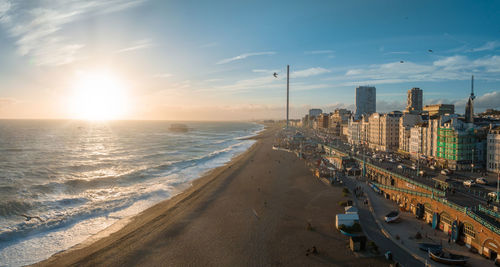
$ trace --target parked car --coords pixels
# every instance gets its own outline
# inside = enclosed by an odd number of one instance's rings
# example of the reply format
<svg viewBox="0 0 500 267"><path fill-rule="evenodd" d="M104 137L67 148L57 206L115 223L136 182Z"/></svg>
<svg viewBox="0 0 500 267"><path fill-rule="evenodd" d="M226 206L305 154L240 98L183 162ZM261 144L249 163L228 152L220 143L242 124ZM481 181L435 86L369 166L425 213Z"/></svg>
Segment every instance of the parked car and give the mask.
<svg viewBox="0 0 500 267"><path fill-rule="evenodd" d="M411 167L411 169L416 170L416 165L413 164Z"/></svg>
<svg viewBox="0 0 500 267"><path fill-rule="evenodd" d="M400 164L396 167L399 169L403 169L404 168L402 164Z"/></svg>
<svg viewBox="0 0 500 267"><path fill-rule="evenodd" d="M453 174L451 173L453 172L448 169L443 169L442 171L441 169L441 174L446 175L448 175Z"/></svg>
<svg viewBox="0 0 500 267"><path fill-rule="evenodd" d="M472 180L467 180L463 182L463 185L467 187L470 187L474 185L476 183Z"/></svg>
<svg viewBox="0 0 500 267"><path fill-rule="evenodd" d="M431 170L435 170L436 169L434 165L432 165L429 167Z"/></svg>
<svg viewBox="0 0 500 267"><path fill-rule="evenodd" d="M496 200L497 196L497 193L495 192L489 192L488 195L489 198L493 200Z"/></svg>
<svg viewBox="0 0 500 267"><path fill-rule="evenodd" d="M478 184L480 184L487 185L488 183L486 179L484 178L476 178L475 182Z"/></svg>

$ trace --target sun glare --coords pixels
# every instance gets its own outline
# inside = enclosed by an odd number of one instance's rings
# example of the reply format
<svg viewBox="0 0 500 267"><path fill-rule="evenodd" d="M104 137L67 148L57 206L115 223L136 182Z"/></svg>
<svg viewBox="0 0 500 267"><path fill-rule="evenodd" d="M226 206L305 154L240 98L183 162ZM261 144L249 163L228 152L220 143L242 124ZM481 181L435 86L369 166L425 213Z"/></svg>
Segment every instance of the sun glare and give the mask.
<svg viewBox="0 0 500 267"><path fill-rule="evenodd" d="M74 85L73 93L69 102L73 117L77 119L96 120L108 120L119 119L123 117L127 109L127 96L125 87L116 76L106 72L100 72L98 73L87 73L79 76Z"/></svg>

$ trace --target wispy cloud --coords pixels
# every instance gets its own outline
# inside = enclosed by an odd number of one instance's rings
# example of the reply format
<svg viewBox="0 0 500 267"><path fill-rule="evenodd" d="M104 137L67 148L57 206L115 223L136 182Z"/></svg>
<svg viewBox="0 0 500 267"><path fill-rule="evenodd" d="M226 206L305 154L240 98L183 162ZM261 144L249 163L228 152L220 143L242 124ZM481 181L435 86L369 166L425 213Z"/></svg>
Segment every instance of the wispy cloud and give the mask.
<svg viewBox="0 0 500 267"><path fill-rule="evenodd" d="M268 69L252 69L252 72L257 73L267 73L272 74L276 72L277 73L280 71L277 69L272 70Z"/></svg>
<svg viewBox="0 0 500 267"><path fill-rule="evenodd" d="M491 51L496 49L496 48L500 47L500 42L496 41L490 41L479 47L475 48L472 49L472 52Z"/></svg>
<svg viewBox="0 0 500 267"><path fill-rule="evenodd" d="M314 76L324 74L330 72L329 70L324 68L318 67L312 67L314 68L310 68L302 70L295 71L291 73L291 77L300 78Z"/></svg>
<svg viewBox="0 0 500 267"><path fill-rule="evenodd" d="M240 60L248 58L248 57L266 55L273 55L277 53L271 51L269 52L262 52L246 53L233 57L221 60L216 63L217 64L225 64L231 62Z"/></svg>
<svg viewBox="0 0 500 267"><path fill-rule="evenodd" d="M362 67L358 67L349 69L343 74L328 78L325 80L336 80L341 84L346 86L357 85L365 83L374 85L379 84L404 83L406 82L429 81L464 80L470 79L470 74L477 73L481 73L481 79L488 80L500 80L498 76L500 73L500 56L489 56L476 59L472 59L465 56L455 55L456 56L444 57L429 63L416 63L407 61L403 63L398 62L394 62L383 64L374 64Z"/></svg>
<svg viewBox="0 0 500 267"><path fill-rule="evenodd" d="M311 51L305 51L304 54L316 55L319 54L331 54L335 52L332 50L313 50Z"/></svg>
<svg viewBox="0 0 500 267"><path fill-rule="evenodd" d="M134 45L117 50L115 53L120 53L133 51L143 49L148 48L154 45L151 39L145 39L143 40L136 41Z"/></svg>
<svg viewBox="0 0 500 267"><path fill-rule="evenodd" d="M114 12L135 6L143 2L145 0L97 0L81 2L77 1L19 1L13 2L6 0L0 0L0 23L15 40L18 52L21 56L30 56L35 64L53 66L66 64L72 62L78 58L78 52L86 45L70 39L61 33L61 30L68 24L76 21L88 15Z"/></svg>

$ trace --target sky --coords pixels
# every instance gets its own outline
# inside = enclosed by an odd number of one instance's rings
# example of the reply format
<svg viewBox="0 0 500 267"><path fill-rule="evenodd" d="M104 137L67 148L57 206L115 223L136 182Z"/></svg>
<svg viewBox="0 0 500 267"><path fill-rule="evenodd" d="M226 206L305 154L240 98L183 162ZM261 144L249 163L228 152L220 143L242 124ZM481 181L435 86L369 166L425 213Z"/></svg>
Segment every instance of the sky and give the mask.
<svg viewBox="0 0 500 267"><path fill-rule="evenodd" d="M241 1L93 0L85 1L63 0L18 1L0 0L0 118L77 118L78 113L93 111L93 115L112 113L119 119L206 120L229 120L276 119L285 117L286 85L286 65L290 64L290 113L292 118L300 118L311 108L322 108L326 113L342 107L353 109L355 86L372 85L377 87L377 111L382 112L404 109L407 89L418 87L424 91L424 104L455 103L457 113L463 113L466 100L469 96L471 75L475 76L476 111L500 107L500 1L402 1ZM93 108L96 100L110 104L105 107ZM109 83L113 85L113 90L107 91Z"/></svg>

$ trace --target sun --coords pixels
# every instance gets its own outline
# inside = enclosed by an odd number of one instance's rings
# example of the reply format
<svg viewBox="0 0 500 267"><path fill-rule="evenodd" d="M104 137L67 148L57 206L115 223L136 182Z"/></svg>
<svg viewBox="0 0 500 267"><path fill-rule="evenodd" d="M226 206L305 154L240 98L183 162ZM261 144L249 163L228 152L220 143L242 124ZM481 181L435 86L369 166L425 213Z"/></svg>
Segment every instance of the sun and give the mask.
<svg viewBox="0 0 500 267"><path fill-rule="evenodd" d="M73 118L77 119L94 120L108 120L119 119L123 117L127 110L127 95L125 86L116 76L108 72L93 72L79 75L74 84L72 90L72 95L68 104Z"/></svg>

